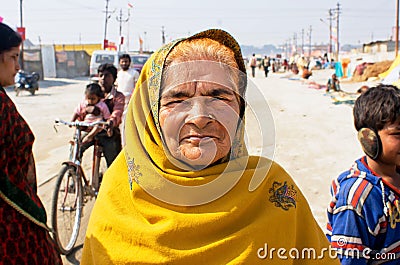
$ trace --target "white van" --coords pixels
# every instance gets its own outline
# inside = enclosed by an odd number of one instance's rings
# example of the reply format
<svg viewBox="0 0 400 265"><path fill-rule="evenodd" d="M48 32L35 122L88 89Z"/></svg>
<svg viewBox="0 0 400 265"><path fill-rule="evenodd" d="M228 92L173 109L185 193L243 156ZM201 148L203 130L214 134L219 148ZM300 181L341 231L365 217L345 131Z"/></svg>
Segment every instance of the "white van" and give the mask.
<svg viewBox="0 0 400 265"><path fill-rule="evenodd" d="M114 65L118 70L119 66L119 56L123 54L123 52L112 50L95 50L92 54L90 64L90 77L96 77L98 74L97 70L100 65L104 63L110 63Z"/></svg>

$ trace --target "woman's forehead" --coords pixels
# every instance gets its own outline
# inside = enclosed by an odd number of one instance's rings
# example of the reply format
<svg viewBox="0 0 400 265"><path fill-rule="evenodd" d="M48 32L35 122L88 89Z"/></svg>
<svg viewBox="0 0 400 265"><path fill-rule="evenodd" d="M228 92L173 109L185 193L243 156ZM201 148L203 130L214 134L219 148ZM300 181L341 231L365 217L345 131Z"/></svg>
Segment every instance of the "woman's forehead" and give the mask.
<svg viewBox="0 0 400 265"><path fill-rule="evenodd" d="M218 62L210 61L192 61L170 65L164 70L162 91L172 88L186 86L192 83L198 82L209 85L211 84L232 89L236 91L238 90L238 86L240 74L239 70Z"/></svg>
<svg viewBox="0 0 400 265"><path fill-rule="evenodd" d="M233 87L227 87L222 84L213 82L203 81L195 81L191 81L175 85L176 86L164 86L163 91L162 89L161 95L163 98L174 97L188 97L192 96L196 94L207 96L228 95L237 94L237 89Z"/></svg>

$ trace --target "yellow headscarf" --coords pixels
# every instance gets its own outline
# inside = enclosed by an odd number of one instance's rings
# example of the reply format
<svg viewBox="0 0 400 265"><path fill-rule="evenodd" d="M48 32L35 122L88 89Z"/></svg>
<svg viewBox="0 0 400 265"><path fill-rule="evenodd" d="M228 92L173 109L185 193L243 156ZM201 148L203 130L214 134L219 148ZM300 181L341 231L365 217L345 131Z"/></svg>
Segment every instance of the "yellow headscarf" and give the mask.
<svg viewBox="0 0 400 265"><path fill-rule="evenodd" d="M267 159L258 157L249 157L243 142L243 123L239 127L231 152L230 160L198 171L184 171L171 162L163 143L158 122L158 104L161 82L161 76L165 59L173 47L182 40L178 40L163 47L152 55L144 67L129 105L125 125L126 146L106 173L88 226L81 264L253 264L271 263L276 264L338 264L338 261L329 258L328 252L320 259L302 259L302 249L314 248L317 256L321 254L322 248L328 249L329 243L314 219L305 199L291 178L280 166ZM239 46L229 34L221 30L207 30L190 38L208 38L218 41L234 51L240 70L245 71ZM276 251L280 248L285 248L288 259L278 258ZM298 249L299 259L290 258L289 252L293 247Z"/></svg>

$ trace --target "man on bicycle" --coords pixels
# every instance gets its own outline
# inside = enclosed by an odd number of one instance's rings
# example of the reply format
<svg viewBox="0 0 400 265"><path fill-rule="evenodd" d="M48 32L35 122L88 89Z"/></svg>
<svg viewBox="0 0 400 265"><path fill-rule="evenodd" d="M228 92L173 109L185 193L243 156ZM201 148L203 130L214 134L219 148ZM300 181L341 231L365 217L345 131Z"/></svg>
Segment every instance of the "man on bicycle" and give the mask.
<svg viewBox="0 0 400 265"><path fill-rule="evenodd" d="M125 96L120 92L115 89L114 83L117 77L117 69L114 65L110 64L101 64L98 69L99 79L99 84L105 96L103 100L106 104L109 109L111 115L109 119L107 120L109 124L107 132L102 132L98 133L96 137L98 140L100 145L103 146L103 150L107 165L109 167L121 150L121 135L119 127L122 121L122 115L124 110L125 102Z"/></svg>

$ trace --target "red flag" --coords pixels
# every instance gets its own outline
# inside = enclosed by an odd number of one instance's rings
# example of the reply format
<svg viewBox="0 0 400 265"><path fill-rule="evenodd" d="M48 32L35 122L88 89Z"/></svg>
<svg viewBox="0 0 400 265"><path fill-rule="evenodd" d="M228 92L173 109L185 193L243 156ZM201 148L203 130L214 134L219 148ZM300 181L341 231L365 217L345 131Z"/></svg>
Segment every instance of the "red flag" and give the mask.
<svg viewBox="0 0 400 265"><path fill-rule="evenodd" d="M128 7L131 8L133 8L133 5L129 3L128 2Z"/></svg>
<svg viewBox="0 0 400 265"><path fill-rule="evenodd" d="M24 39L25 41L25 35L26 37L25 33L26 35L25 27L17 27L17 31L20 35L23 41Z"/></svg>
<svg viewBox="0 0 400 265"><path fill-rule="evenodd" d="M0 16L0 23L2 23L3 19L4 18Z"/></svg>

